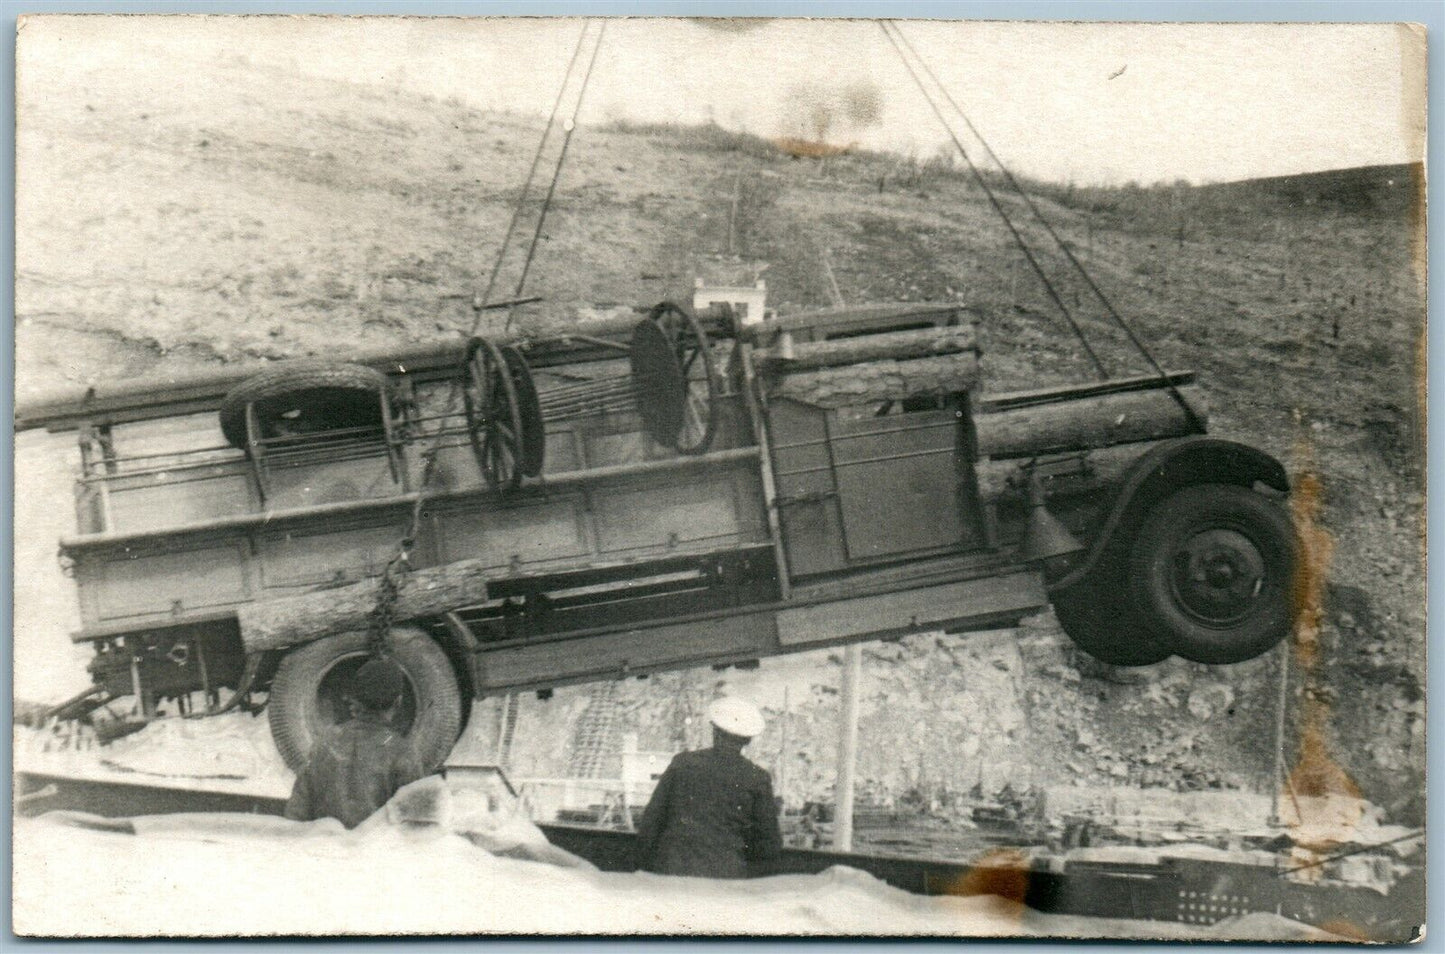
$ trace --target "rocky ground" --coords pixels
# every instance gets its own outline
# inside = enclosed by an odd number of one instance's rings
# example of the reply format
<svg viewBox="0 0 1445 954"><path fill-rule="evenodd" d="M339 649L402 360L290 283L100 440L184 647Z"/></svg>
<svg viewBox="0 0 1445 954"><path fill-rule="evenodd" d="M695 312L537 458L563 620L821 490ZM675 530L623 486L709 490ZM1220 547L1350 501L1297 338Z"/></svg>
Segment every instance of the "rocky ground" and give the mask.
<svg viewBox="0 0 1445 954"><path fill-rule="evenodd" d="M17 399L24 401L52 387L253 360L384 347L458 333L488 268L539 131L534 122L378 88L316 81L235 61L172 84L134 69L73 71L22 81L17 110ZM1211 398L1213 430L1271 451L1317 492L1312 557L1323 573L1321 624L1294 653L1286 748L1299 790L1359 792L1407 820L1423 787L1424 566L1422 410L1423 242L1408 175L1384 201L1288 196L1275 189L1040 189L1040 204L1164 365L1198 369ZM766 279L773 308L795 311L843 300L957 300L979 311L989 390L1085 378L1089 368L977 188L959 168L874 154L799 159L763 141L711 127L579 129L533 274L539 310L565 317L591 305L688 296L695 276L742 271ZM1015 632L963 638L924 636L867 650L860 772L870 798L931 798L1004 779L1269 790L1276 686L1272 659L1219 670L1174 661L1126 674L1076 655L1048 615ZM74 601L52 558L70 500L61 462L70 438L24 435L17 456L17 685L20 697L65 696L86 678L64 635ZM825 796L833 779L839 658L816 654L728 678L755 689L774 715L753 755L780 775L790 802ZM662 676L622 687L623 725L647 749L672 750L701 740L700 709L720 676L709 672ZM590 698L584 688L524 702L515 755L519 774L565 775L572 730ZM1112 371L1143 370L1143 363L1076 284L1064 284Z"/></svg>

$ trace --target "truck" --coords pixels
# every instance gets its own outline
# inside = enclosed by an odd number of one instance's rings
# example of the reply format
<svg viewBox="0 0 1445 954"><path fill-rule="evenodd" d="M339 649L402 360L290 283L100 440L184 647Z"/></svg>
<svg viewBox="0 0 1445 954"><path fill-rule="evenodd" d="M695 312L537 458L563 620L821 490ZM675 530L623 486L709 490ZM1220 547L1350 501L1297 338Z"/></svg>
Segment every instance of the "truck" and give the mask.
<svg viewBox="0 0 1445 954"><path fill-rule="evenodd" d="M421 759L437 765L455 744L476 699L694 667L752 666L765 657L926 632L1004 629L1051 607L1077 647L1111 666L1144 666L1174 656L1222 666L1262 655L1291 629L1297 548L1284 467L1264 451L1207 433L1208 407L1193 373L1173 372L1006 393L982 392L977 318L958 302L884 304L760 318L717 304L699 312L667 302L594 320L355 355L344 362L312 358L57 392L18 407L16 426L77 433L76 532L60 540L61 559L75 583L93 686L51 711L56 718L97 719L111 702L129 697L131 711L106 731L122 732L166 715L200 716L264 704L279 752L296 766L321 732L347 717L349 676L372 652L385 651L407 674L397 725Z"/></svg>

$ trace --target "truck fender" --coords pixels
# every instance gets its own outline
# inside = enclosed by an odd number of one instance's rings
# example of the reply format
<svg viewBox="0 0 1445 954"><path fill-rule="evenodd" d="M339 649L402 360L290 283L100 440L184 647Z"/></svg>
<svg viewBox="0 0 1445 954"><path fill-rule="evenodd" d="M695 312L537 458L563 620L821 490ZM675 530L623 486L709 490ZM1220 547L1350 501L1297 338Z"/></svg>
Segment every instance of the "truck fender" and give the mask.
<svg viewBox="0 0 1445 954"><path fill-rule="evenodd" d="M1164 441L1142 455L1131 467L1120 484L1113 503L1083 562L1049 585L1049 591L1054 592L1074 586L1093 570L1122 527L1138 520L1151 505L1176 490L1197 483L1227 483L1251 488L1259 482L1282 495L1290 491L1289 479L1284 466L1272 456L1255 448L1233 441L1197 435Z"/></svg>

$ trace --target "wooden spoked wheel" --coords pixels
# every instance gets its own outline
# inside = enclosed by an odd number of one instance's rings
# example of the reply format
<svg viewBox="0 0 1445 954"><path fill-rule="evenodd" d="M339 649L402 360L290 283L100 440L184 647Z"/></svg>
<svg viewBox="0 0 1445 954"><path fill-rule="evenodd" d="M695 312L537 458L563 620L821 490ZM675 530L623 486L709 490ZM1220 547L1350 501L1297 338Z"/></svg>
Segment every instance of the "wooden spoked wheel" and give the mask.
<svg viewBox="0 0 1445 954"><path fill-rule="evenodd" d="M500 349L508 371L517 400L521 424L520 446L521 454L520 468L523 475L533 478L540 475L545 464L546 436L538 391L529 367L521 351L516 346L508 345Z"/></svg>
<svg viewBox="0 0 1445 954"><path fill-rule="evenodd" d="M498 492L514 489L520 484L524 472L523 419L514 379L506 359L492 342L480 337L470 341L463 385L469 440L487 485Z"/></svg>
<svg viewBox="0 0 1445 954"><path fill-rule="evenodd" d="M709 447L717 428L716 397L722 388L712 358L710 341L695 317L677 304L665 301L653 308L649 316L635 328L632 343L633 384L638 409L649 434L660 443L684 454L701 454Z"/></svg>

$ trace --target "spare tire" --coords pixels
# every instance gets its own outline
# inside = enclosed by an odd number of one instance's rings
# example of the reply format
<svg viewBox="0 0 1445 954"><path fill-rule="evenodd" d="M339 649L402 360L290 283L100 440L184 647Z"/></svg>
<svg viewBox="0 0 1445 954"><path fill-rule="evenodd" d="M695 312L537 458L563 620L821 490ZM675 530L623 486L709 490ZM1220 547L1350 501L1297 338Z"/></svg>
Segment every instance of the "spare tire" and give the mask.
<svg viewBox="0 0 1445 954"><path fill-rule="evenodd" d="M355 672L369 657L369 632L349 632L323 638L293 649L283 658L271 684L268 705L269 726L278 751L293 771L305 763L318 737L346 721L350 715L348 692ZM428 772L434 769L448 756L461 732L463 706L458 679L442 647L424 632L413 627L394 627L388 642L389 657L401 668L407 681L393 724L406 737L413 759Z"/></svg>
<svg viewBox="0 0 1445 954"><path fill-rule="evenodd" d="M220 423L224 437L233 447L247 447L246 406L255 403L258 417L264 422L300 411L319 430L348 427L381 426L381 410L378 396L388 392L388 379L385 374L363 365L315 359L296 359L279 363L243 381L226 394L219 409Z"/></svg>

